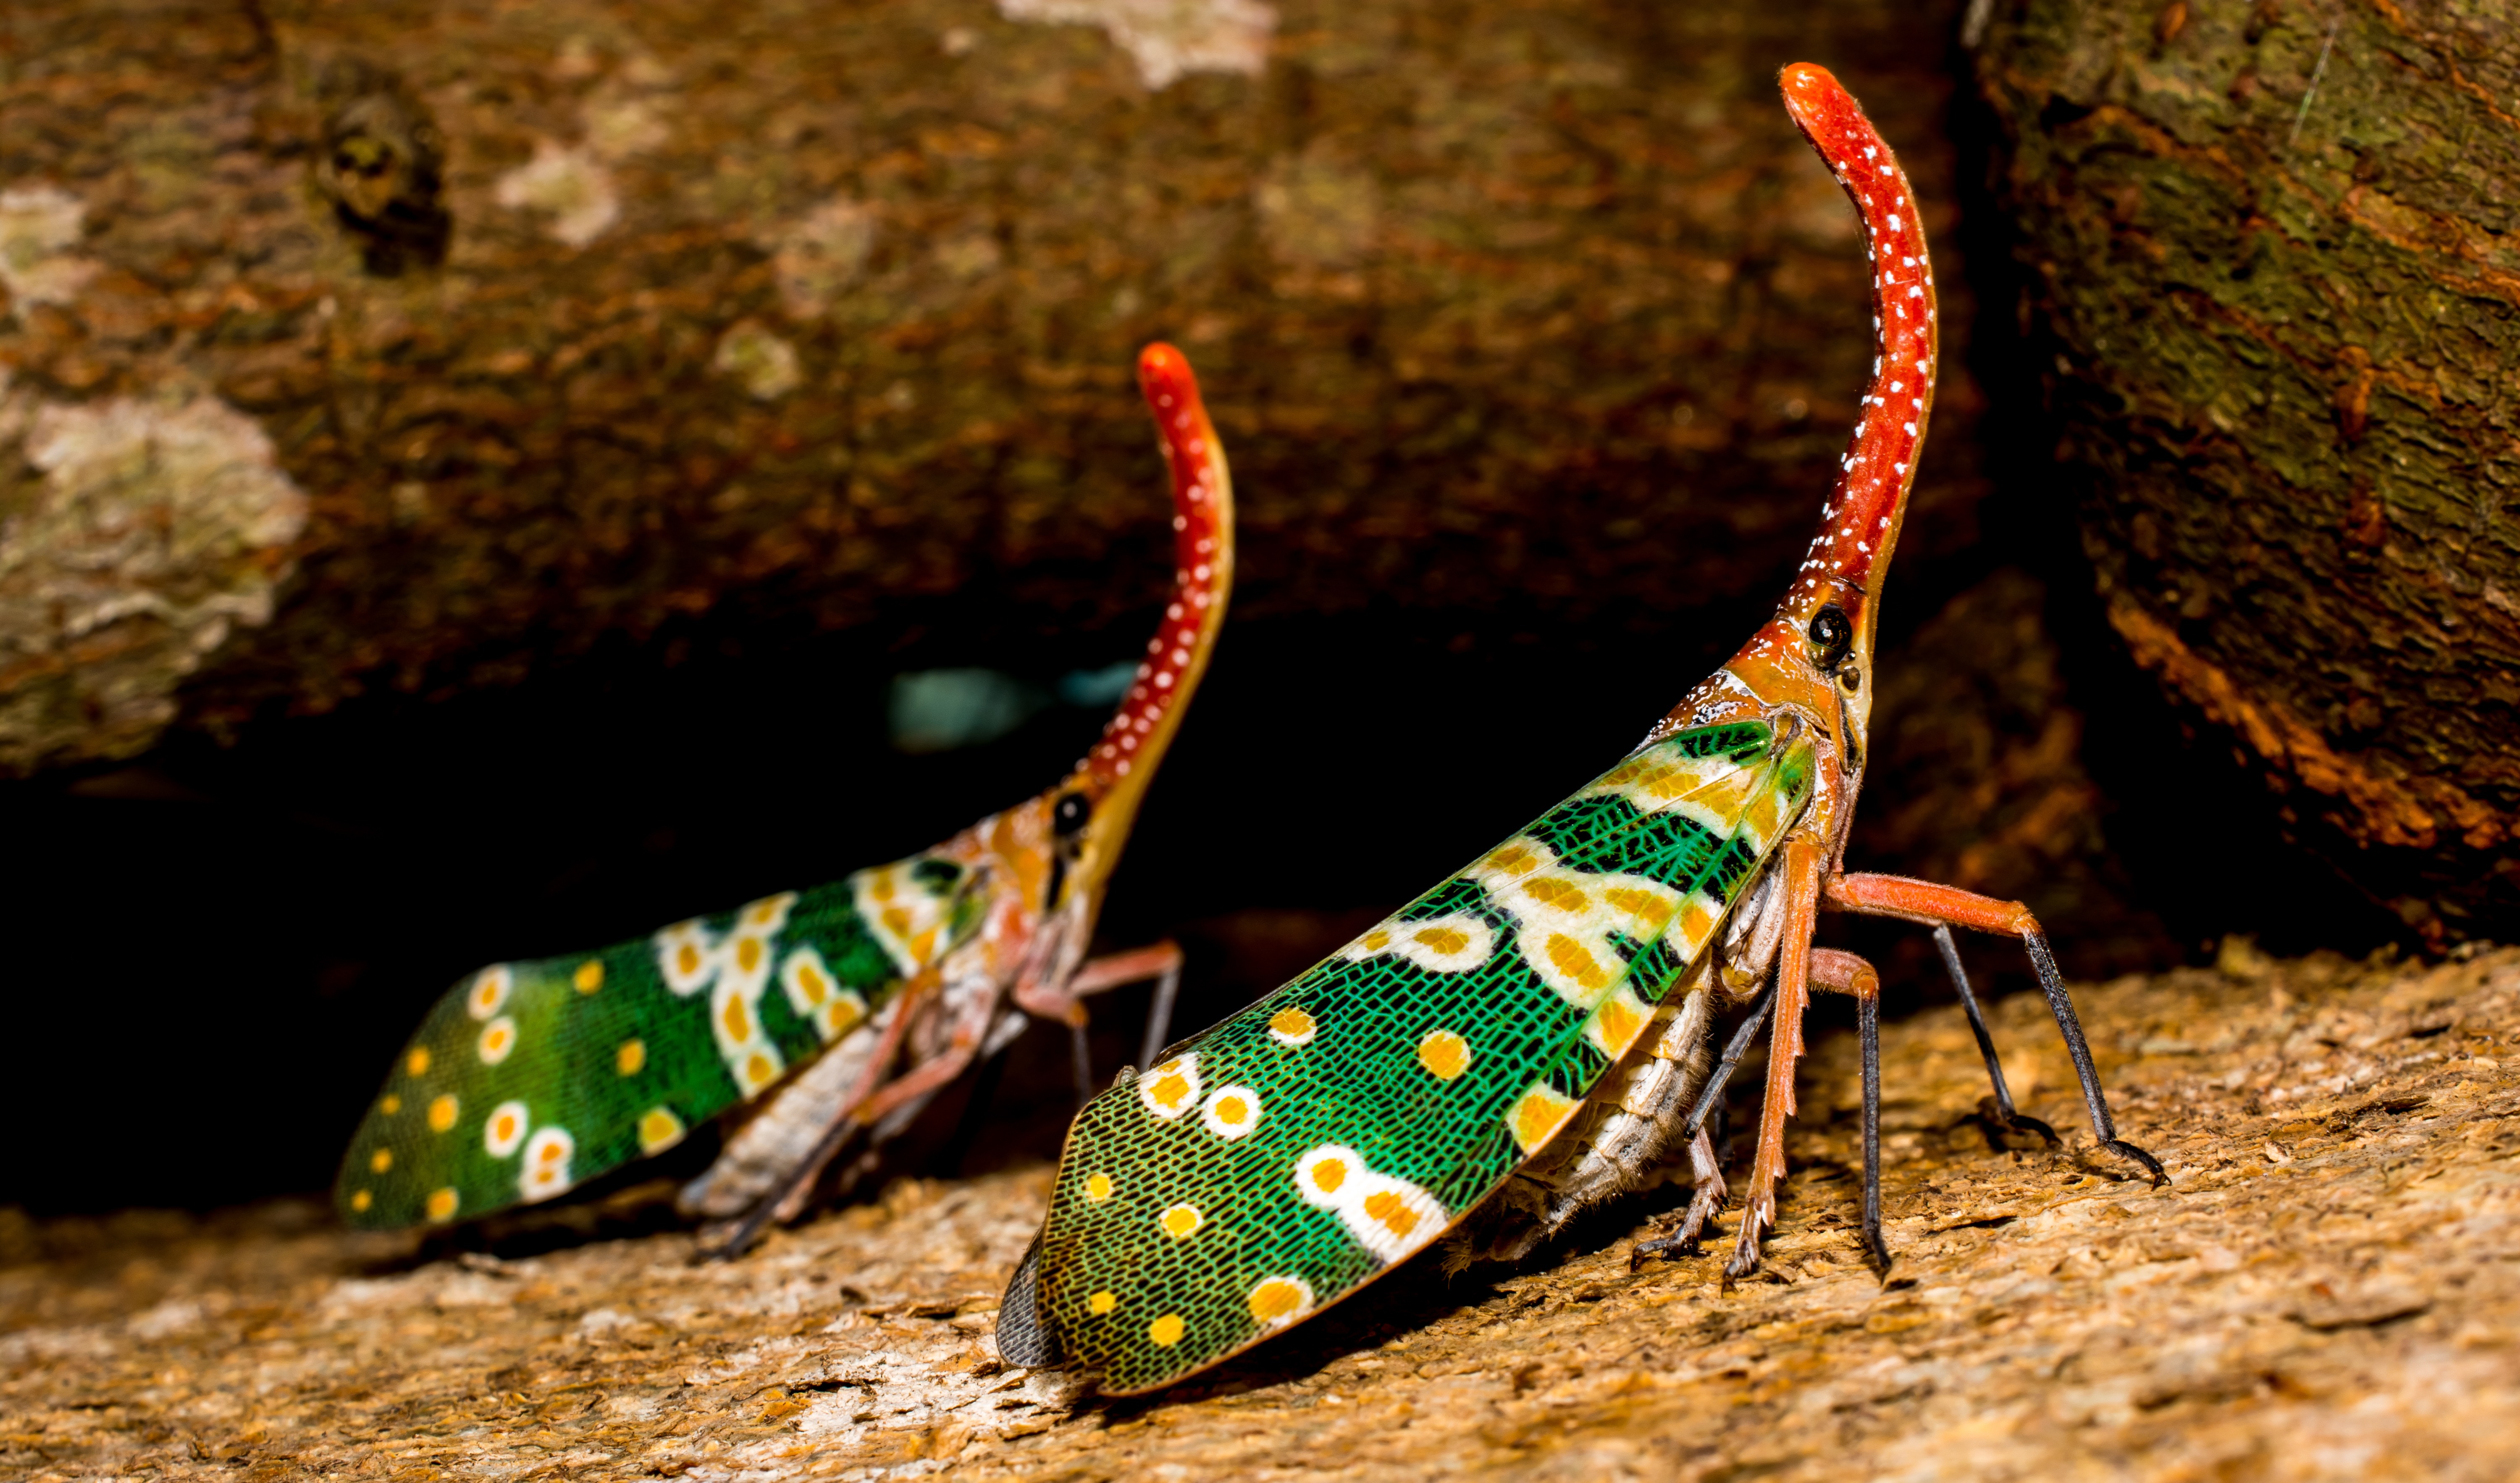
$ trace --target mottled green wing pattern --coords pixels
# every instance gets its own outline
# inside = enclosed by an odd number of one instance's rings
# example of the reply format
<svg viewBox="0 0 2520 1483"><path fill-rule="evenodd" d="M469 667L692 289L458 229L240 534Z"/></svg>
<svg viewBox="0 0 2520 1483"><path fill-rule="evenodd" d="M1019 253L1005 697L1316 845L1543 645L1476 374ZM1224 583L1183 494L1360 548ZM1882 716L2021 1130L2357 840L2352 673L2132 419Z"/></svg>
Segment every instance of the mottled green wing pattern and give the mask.
<svg viewBox="0 0 2520 1483"><path fill-rule="evenodd" d="M801 893L786 893L592 953L491 966L460 982L436 1005L402 1055L352 1142L335 1191L341 1214L353 1227L389 1228L469 1218L545 1197L678 1143L691 1128L777 1084L789 1069L865 1025L910 976L941 957L978 925L976 874L951 859L920 855Z"/></svg>
<svg viewBox="0 0 2520 1483"><path fill-rule="evenodd" d="M1816 763L1808 738L1752 722L1685 732L1640 751L1461 873L1266 999L1182 1047L1173 1058L1094 1100L1073 1125L1037 1255L1037 1314L1058 1348L1118 1394L1153 1389L1207 1366L1339 1298L1422 1246L1465 1213L1566 1122L1592 1084L1642 1034L1655 1004L1702 950L1809 799Z"/></svg>

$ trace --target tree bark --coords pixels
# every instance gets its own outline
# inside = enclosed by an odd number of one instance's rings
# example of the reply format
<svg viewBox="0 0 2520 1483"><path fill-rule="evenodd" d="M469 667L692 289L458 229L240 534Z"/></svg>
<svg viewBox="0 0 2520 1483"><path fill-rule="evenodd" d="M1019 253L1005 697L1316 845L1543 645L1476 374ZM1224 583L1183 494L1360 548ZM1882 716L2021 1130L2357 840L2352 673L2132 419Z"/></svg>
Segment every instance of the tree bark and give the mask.
<svg viewBox="0 0 2520 1483"><path fill-rule="evenodd" d="M2520 927L2520 29L2508 17L2434 4L2220 7L2031 0L1993 20L1978 55L1978 79L2008 136L2002 185L2015 210L2065 432L2059 455L2082 493L2083 525L2112 624L2173 697L2230 738L2279 790L2297 833L2433 942Z"/></svg>
<svg viewBox="0 0 2520 1483"><path fill-rule="evenodd" d="M22 534L0 632L0 763L14 771L138 750L171 723L224 727L263 707L320 710L381 686L429 693L511 680L611 635L646 642L678 614L745 612L853 625L948 594L972 633L1092 627L1158 598L1164 512L1129 368L1141 341L1176 338L1204 375L1242 495L1244 616L1385 607L1669 629L1710 604L1754 602L1794 561L1851 418L1865 367L1863 270L1850 216L1776 104L1775 68L1806 51L1830 58L1904 150L1929 210L1949 220L1947 7L1840 6L1821 18L1750 6L1283 4L1272 35L1245 5L1177 7L1181 35L1019 20L970 3L240 5L33 1L16 8L0 151L13 267L0 319L0 500L92 534L77 552ZM1950 371L1912 541L1949 547L1972 536L1974 387ZM233 496L206 502L166 469L179 444Z"/></svg>
<svg viewBox="0 0 2520 1483"><path fill-rule="evenodd" d="M1006 1368L991 1340L1000 1291L1037 1227L1052 1181L1045 1167L891 1184L880 1198L777 1231L740 1262L697 1262L688 1233L655 1230L666 1184L435 1235L338 1232L309 1201L194 1220L164 1211L41 1223L0 1206L0 1465L27 1478L596 1477L841 1479L938 1471L962 1480L1277 1476L1404 1483L1434 1477L1733 1479L2195 1477L2500 1480L2520 1469L2520 1385L2508 1350L2520 1308L2511 1156L2520 1149L2520 1074L2504 1032L2520 1010L2520 954L2415 967L2269 960L2233 947L2218 971L2183 969L2078 994L2124 1133L2165 1160L2173 1183L2158 1190L2091 1152L2074 1072L2038 995L2009 996L1992 1013L2012 1090L2077 1146L1998 1148L1975 1114L1987 1077L1957 1005L1884 1026L1884 1220L1895 1262L1884 1280L1860 1251L1861 1072L1852 1034L1819 1036L1804 1069L1778 1226L1752 1278L1723 1281L1723 1248L1637 1263L1633 1246L1676 1222L1675 1193L1621 1200L1523 1265L1445 1273L1437 1250L1213 1371L1142 1401L1077 1401L1061 1376ZM1053 1049L1042 1134L1064 1112Z"/></svg>

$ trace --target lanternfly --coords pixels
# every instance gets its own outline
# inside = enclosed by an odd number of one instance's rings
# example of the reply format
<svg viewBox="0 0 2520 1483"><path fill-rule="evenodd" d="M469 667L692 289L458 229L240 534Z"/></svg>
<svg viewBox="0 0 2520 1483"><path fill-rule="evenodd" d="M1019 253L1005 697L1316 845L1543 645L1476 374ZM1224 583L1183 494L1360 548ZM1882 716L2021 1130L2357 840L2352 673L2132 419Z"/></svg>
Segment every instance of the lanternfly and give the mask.
<svg viewBox="0 0 2520 1483"><path fill-rule="evenodd" d="M1663 1255L1690 1250L1727 1192L1704 1124L1733 1064L1763 1025L1773 1024L1765 1101L1729 1272L1749 1273L1773 1220L1808 995L1817 987L1856 997L1864 1058L1865 1243L1880 1262L1877 976L1856 956L1812 945L1822 906L1933 926L1984 1047L2002 1120L2047 1133L2014 1112L1949 933L1955 925L2015 937L2027 948L2073 1056L2100 1146L2161 1177L2156 1160L2117 1136L2074 1012L2039 926L2024 907L1929 882L1843 871L1843 854L1868 749L1876 606L1929 414L1937 343L1931 268L1912 191L1885 144L1828 71L1796 65L1780 79L1788 112L1858 207L1871 259L1877 360L1852 442L1806 560L1772 619L1611 770L1312 970L1090 1102L1072 1127L1044 1226L1008 1288L997 1329L1004 1358L1027 1366L1069 1365L1113 1393L1150 1391L1204 1369L1353 1293L1450 1230L1464 1255L1513 1256L1686 1151L1696 1191L1676 1232L1638 1249ZM1203 1085L1247 1092L1259 1115L1248 1129L1182 1115ZM1747 1003L1751 1011L1718 1061L1712 1036L1718 1010ZM1175 1210L1196 1210L1158 1242L1145 1234Z"/></svg>
<svg viewBox="0 0 2520 1483"><path fill-rule="evenodd" d="M1186 359L1160 343L1142 353L1139 374L1171 475L1176 581L1147 660L1091 753L1058 786L916 856L593 952L484 967L448 992L418 1031L354 1137L337 1187L339 1210L352 1226L379 1228L460 1220L561 1194L592 1178L675 1146L696 1126L736 1106L755 1105L715 1163L682 1191L688 1211L726 1222L712 1236L720 1250L741 1250L769 1220L792 1218L844 1147L881 1145L959 1073L1022 1031L1029 1013L1070 1025L1080 1095L1089 1090L1080 997L1136 980L1159 979L1148 1026L1149 1052L1161 1043L1181 959L1173 944L1085 961L1102 899L1148 786L1206 667L1227 605L1233 570L1233 501L1226 464Z"/></svg>

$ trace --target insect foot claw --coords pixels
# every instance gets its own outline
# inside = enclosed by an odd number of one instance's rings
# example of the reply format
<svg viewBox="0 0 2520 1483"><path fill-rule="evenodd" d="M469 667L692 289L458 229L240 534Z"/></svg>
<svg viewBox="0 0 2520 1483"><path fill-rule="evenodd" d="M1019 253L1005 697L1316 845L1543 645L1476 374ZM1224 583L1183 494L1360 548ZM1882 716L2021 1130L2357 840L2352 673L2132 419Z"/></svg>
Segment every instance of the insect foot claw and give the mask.
<svg viewBox="0 0 2520 1483"><path fill-rule="evenodd" d="M1738 1280L1748 1277L1758 1269L1762 1255L1759 1221L1745 1213L1732 1255L1727 1262L1723 1273L1728 1279Z"/></svg>
<svg viewBox="0 0 2520 1483"><path fill-rule="evenodd" d="M2171 1182L2160 1161L2147 1151L2123 1140L2112 1139L2103 1142L2100 1146L2139 1165L2148 1173L2151 1183L2156 1187L2166 1186Z"/></svg>
<svg viewBox="0 0 2520 1483"><path fill-rule="evenodd" d="M1675 1258L1696 1254L1705 1233L1699 1226L1685 1224L1681 1229L1670 1236L1640 1241L1632 1249L1630 1271L1635 1272L1646 1259L1666 1257Z"/></svg>
<svg viewBox="0 0 2520 1483"><path fill-rule="evenodd" d="M698 1232L693 1256L695 1264L731 1261L741 1256L748 1243L743 1220L740 1217L706 1224Z"/></svg>
<svg viewBox="0 0 2520 1483"><path fill-rule="evenodd" d="M2038 1136L2049 1150L2063 1146L2063 1141L2050 1124L2018 1111L2006 1115L1996 1099L1991 1095L1980 1099L1976 1114L1998 1148L2002 1148L2003 1135L2010 1133L2024 1133Z"/></svg>

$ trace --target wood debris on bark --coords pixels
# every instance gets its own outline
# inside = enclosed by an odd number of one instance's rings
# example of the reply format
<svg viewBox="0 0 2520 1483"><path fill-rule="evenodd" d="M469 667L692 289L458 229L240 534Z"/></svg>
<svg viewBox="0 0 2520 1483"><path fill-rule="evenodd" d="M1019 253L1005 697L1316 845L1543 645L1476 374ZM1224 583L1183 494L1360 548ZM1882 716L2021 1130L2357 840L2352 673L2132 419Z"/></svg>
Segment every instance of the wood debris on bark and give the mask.
<svg viewBox="0 0 2520 1483"><path fill-rule="evenodd" d="M677 1476L698 1479L1252 1477L1953 1477L2163 1476L2500 1478L2520 1468L2520 949L2425 966L2266 959L2235 938L2215 967L2111 981L2082 998L2125 1127L2163 1154L2175 1182L2158 1191L2080 1154L1992 1148L1976 1114L1983 1074L1958 1011L1939 1008L1886 1027L1888 1282L1863 1265L1855 1241L1857 1064L1851 1036L1823 1037L1810 1062L1770 1268L1728 1289L1712 1256L1630 1270L1629 1247L1660 1218L1634 1204L1522 1266L1446 1279L1425 1262L1231 1368L1150 1401L1077 1400L1057 1377L1003 1367L988 1336L999 1284L1035 1226L1046 1172L894 1185L879 1202L825 1214L734 1265L694 1265L684 1232L570 1240L564 1228L628 1218L580 1210L488 1250L336 1232L295 1204L201 1219L134 1213L96 1222L1 1219L0 1470L28 1479ZM1995 1007L2008 1075L2026 1109L2080 1133L2074 1078L2035 995Z"/></svg>

